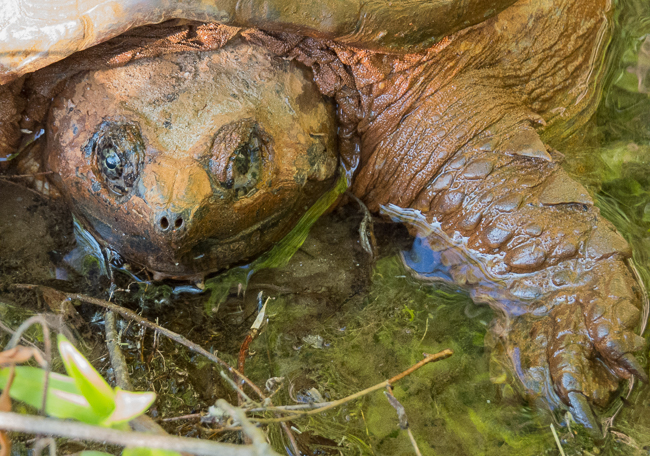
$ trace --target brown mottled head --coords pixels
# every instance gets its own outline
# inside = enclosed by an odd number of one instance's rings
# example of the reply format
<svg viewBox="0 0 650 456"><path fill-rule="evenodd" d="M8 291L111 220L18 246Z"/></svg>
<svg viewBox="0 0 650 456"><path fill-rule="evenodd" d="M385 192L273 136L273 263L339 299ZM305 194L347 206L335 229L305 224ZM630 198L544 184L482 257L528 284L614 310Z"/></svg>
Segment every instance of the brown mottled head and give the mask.
<svg viewBox="0 0 650 456"><path fill-rule="evenodd" d="M144 266L163 277L192 278L255 257L283 237L316 199L333 185L337 169L336 126L333 104L322 96L311 79L311 74L294 62L279 59L263 49L235 40L222 50L200 53L186 52L136 62L123 67L85 73L72 79L53 103L48 124L48 168L55 172L55 183L71 202L74 210L103 241L121 253L127 260Z"/></svg>

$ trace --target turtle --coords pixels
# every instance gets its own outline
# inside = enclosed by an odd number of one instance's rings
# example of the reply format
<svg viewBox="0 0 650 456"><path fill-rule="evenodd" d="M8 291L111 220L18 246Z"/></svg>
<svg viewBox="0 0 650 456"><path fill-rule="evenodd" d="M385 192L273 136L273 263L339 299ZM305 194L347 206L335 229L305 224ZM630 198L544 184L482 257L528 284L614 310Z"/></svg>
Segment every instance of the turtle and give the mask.
<svg viewBox="0 0 650 456"><path fill-rule="evenodd" d="M321 131L310 131L297 148L317 148L315 161L303 160L300 182L308 195L287 212L303 213L314 198L336 179L331 157L333 128L341 169L352 193L372 211L406 224L415 237L412 250L403 254L404 263L422 280L445 280L466 287L475 301L488 303L502 315L493 329L529 398L542 398L553 408L570 409L575 419L597 435L602 432L594 408L606 405L623 380L633 376L647 382L645 369L633 354L645 347L645 340L634 332L641 319L643 287L629 263L632 251L623 237L601 215L588 191L562 168L563 155L557 150L594 114L604 82L603 67L612 30L613 6L608 0L479 0L290 3L258 2L198 2L74 1L9 0L0 17L0 84L0 154L13 154L23 131L32 131L49 121L47 154L64 189L83 182L123 199L143 185L136 172L148 150L142 132L124 113L103 121L105 103L84 105L93 127L75 133L74 113L80 91L110 85L105 74L125 74L129 68L145 68L151 78L150 91L159 90L155 59L201 59L177 55L233 48L258 51L261 59L278 58L306 68L317 91L335 104L336 127L323 118ZM253 189L254 157L273 141L259 119L246 117L200 139L204 151L224 143L246 160L237 178L228 180L225 161L203 159L201 167L213 175L233 205ZM158 230L181 230L189 224L188 214L154 211L147 223ZM85 168L56 166L60 152L101 156ZM227 262L235 262L260 250L244 245L251 236L264 237L254 229L245 233ZM260 205L266 215L287 210L287 198ZM80 176L102 168L108 180L93 182ZM191 199L210 192L206 183L186 195ZM114 172L126 149L131 157L119 173ZM123 85L122 104L137 94ZM282 233L298 219L284 212L285 227ZM174 268L167 276L196 276ZM90 206L82 211L87 218L99 213ZM103 221L104 235L110 238L110 222ZM87 140L74 142L76 135L85 133ZM328 103L312 93L313 103ZM124 248L127 257L142 258ZM212 223L230 223L216 216Z"/></svg>

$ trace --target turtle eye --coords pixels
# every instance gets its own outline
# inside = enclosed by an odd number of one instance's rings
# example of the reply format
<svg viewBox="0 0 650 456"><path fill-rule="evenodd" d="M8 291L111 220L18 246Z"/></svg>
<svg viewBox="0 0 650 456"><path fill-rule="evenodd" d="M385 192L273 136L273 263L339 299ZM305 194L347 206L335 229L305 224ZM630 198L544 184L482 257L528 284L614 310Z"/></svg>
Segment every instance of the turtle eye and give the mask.
<svg viewBox="0 0 650 456"><path fill-rule="evenodd" d="M121 162L119 157L116 152L112 149L111 149L106 153L105 162L105 166L110 170L115 170L119 166Z"/></svg>
<svg viewBox="0 0 650 456"><path fill-rule="evenodd" d="M111 180L115 180L120 178L122 176L123 170L121 159L119 155L114 148L108 148L100 150L100 157L98 158L98 162L101 163L101 170L105 177Z"/></svg>
<svg viewBox="0 0 650 456"><path fill-rule="evenodd" d="M262 169L264 152L268 146L268 140L262 132L260 127L250 119L237 121L222 127L215 137L211 152L210 169L222 188L233 191L235 197L239 198L247 195L253 191L259 180Z"/></svg>
<svg viewBox="0 0 650 456"><path fill-rule="evenodd" d="M103 122L87 146L94 155L98 171L108 189L121 196L127 194L131 189L140 172L144 155L144 145L137 125L111 122Z"/></svg>
<svg viewBox="0 0 650 456"><path fill-rule="evenodd" d="M237 147L230 157L226 171L226 179L223 183L224 188L233 189L237 192L237 196L245 196L249 191L257 182L259 174L260 162L260 140L256 135L252 135L247 142Z"/></svg>

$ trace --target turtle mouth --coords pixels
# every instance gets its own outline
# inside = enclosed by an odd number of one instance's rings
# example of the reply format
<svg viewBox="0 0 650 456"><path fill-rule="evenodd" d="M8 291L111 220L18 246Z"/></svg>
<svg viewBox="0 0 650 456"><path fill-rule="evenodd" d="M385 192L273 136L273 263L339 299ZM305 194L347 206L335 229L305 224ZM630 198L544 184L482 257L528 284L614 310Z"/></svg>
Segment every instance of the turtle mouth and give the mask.
<svg viewBox="0 0 650 456"><path fill-rule="evenodd" d="M123 255L126 261L145 268L153 275L154 280L172 279L173 280L199 282L209 275L236 264L245 264L257 255L255 254L234 262L222 261L228 252L234 252L255 237L255 233L273 229L289 215L291 207L287 207L250 227L224 239L212 238L203 239L180 256L164 262L156 261L157 253L164 255L159 246L150 240L146 233L134 234L123 234L121 241L122 245L133 246L122 250L114 243L110 241L112 232L110 227L89 214L81 217L76 218L85 231L97 242L107 248ZM142 255L130 255L128 250L135 250L139 252L149 252L144 257L145 261L138 261L136 257ZM170 265L172 268L159 268L151 266ZM170 250L175 251L173 246L169 244Z"/></svg>
<svg viewBox="0 0 650 456"><path fill-rule="evenodd" d="M143 234L125 235L120 242L124 245L131 245L140 253L136 255L125 254L125 258L133 257L132 262L144 267L152 273L155 279L195 280L236 264L248 261L261 252L253 252L249 255L239 255L235 252L247 251L247 246L258 243L264 232L275 230L281 222L290 218L291 208L288 207L249 227L227 238L218 238L210 237L202 239L192 246L187 248L174 242L168 243L162 247L150 241ZM157 260L158 256L167 257L165 261ZM287 224L287 231L291 228L292 224ZM229 261L235 257L240 261ZM101 238L107 239L99 233ZM110 241L106 244L111 245Z"/></svg>
<svg viewBox="0 0 650 456"><path fill-rule="evenodd" d="M263 220L225 239L218 239L214 238L215 242L221 245L226 245L242 241L245 238L250 238L257 232L269 229L277 226L279 222L291 212L291 208L287 207L275 213ZM195 246L192 250L196 250Z"/></svg>
<svg viewBox="0 0 650 456"><path fill-rule="evenodd" d="M291 257L302 244L311 227L338 199L348 186L346 175L340 167L339 175L335 184L318 198L298 219L286 224L288 231L283 234L282 238L268 246L264 252L259 252L252 256L228 265L231 271L235 271L237 266L245 267L247 271L254 271L260 268L270 267L269 264L274 264L280 254L284 258ZM291 212L292 207L289 206L255 225L231 237L219 240L213 239L207 239L193 247L192 251L199 254L192 259L196 262L203 261L214 264L207 252L214 253L215 243L222 249L230 245L236 245L249 239L256 233L271 230L288 217ZM187 280L202 284L206 276L221 271L224 267L212 268L207 267L198 272L181 274L170 272L149 270L153 272L155 280L171 279L176 280Z"/></svg>

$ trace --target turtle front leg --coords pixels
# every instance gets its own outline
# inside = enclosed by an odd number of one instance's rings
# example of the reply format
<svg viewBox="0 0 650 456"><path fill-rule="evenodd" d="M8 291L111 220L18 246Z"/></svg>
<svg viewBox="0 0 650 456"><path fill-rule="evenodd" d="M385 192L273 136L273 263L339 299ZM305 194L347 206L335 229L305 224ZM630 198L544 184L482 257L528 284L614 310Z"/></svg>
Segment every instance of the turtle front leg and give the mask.
<svg viewBox="0 0 650 456"><path fill-rule="evenodd" d="M509 136L478 135L448 159L410 205L412 209L401 209L392 204L385 206L386 213L411 223L419 237L413 250L403 259L423 279L446 279L467 287L475 301L488 303L501 311L502 317L496 327L518 378L522 381L530 397L544 396L552 406L564 404L579 422L597 432L600 426L589 404L605 405L620 381L634 375L647 382L647 375L633 354L644 346L645 340L633 332L640 322L641 290L626 262L631 253L628 244L601 215L584 187L569 177L559 164L562 155L545 147L533 129L524 123L511 130Z"/></svg>

